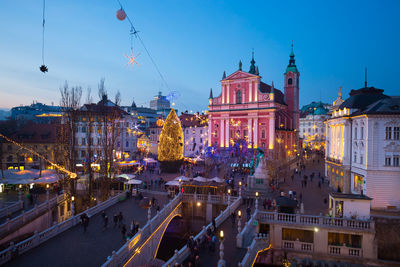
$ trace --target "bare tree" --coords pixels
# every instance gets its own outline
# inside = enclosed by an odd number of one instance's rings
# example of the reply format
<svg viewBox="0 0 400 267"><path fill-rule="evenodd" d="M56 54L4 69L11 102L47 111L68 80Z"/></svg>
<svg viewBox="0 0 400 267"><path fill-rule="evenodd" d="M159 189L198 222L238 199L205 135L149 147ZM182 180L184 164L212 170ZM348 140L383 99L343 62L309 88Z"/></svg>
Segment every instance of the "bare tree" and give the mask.
<svg viewBox="0 0 400 267"><path fill-rule="evenodd" d="M82 95L82 88L78 86L69 88L68 84L69 83L65 82L64 86L60 88L60 92L61 96L60 103L63 113L63 116L60 130L58 135L59 153L62 153L65 168L72 172L76 172L76 153L75 149L76 145L77 111L79 108ZM75 188L76 184L74 180L70 179L69 188L71 194L75 194L76 192Z"/></svg>
<svg viewBox="0 0 400 267"><path fill-rule="evenodd" d="M93 99L91 95L91 87L88 87L87 89L86 104L91 104L93 101Z"/></svg>

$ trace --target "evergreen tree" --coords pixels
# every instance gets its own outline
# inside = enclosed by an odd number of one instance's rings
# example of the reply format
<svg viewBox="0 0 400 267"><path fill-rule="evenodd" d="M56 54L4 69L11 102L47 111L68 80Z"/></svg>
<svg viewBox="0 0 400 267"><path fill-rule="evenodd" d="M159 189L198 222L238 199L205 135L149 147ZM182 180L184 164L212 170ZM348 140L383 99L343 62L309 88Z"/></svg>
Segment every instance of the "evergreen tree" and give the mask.
<svg viewBox="0 0 400 267"><path fill-rule="evenodd" d="M165 121L159 138L158 153L158 160L161 162L175 162L183 160L183 133L180 120L177 115L174 109L171 110Z"/></svg>

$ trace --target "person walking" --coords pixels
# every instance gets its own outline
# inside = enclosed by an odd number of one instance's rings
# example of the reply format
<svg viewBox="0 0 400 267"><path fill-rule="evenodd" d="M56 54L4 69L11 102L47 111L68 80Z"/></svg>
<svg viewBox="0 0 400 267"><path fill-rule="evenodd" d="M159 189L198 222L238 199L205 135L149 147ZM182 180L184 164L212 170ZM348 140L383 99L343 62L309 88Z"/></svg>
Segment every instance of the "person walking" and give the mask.
<svg viewBox="0 0 400 267"><path fill-rule="evenodd" d="M114 224L114 228L117 226L118 222L118 215L116 214L114 214L113 219Z"/></svg>
<svg viewBox="0 0 400 267"><path fill-rule="evenodd" d="M232 227L235 227L235 223L236 217L235 211L234 213L233 211L231 215Z"/></svg>
<svg viewBox="0 0 400 267"><path fill-rule="evenodd" d="M121 227L123 223L123 216L121 210L118 215L118 227Z"/></svg>
<svg viewBox="0 0 400 267"><path fill-rule="evenodd" d="M246 215L247 221L249 221L251 216L251 209L249 205L246 210Z"/></svg>
<svg viewBox="0 0 400 267"><path fill-rule="evenodd" d="M104 217L104 224L103 231L105 231L108 227L108 217L106 214Z"/></svg>
<svg viewBox="0 0 400 267"><path fill-rule="evenodd" d="M121 231L122 237L125 242L126 240L126 232L127 230L125 224L122 224Z"/></svg>

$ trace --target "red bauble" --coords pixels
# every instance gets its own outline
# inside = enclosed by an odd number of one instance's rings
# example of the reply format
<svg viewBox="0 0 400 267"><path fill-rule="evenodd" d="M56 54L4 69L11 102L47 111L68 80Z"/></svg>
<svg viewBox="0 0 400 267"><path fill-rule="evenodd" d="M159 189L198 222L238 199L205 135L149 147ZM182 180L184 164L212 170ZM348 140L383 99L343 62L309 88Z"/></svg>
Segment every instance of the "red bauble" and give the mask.
<svg viewBox="0 0 400 267"><path fill-rule="evenodd" d="M126 17L126 13L125 12L122 8L117 11L116 16L119 20L123 21Z"/></svg>

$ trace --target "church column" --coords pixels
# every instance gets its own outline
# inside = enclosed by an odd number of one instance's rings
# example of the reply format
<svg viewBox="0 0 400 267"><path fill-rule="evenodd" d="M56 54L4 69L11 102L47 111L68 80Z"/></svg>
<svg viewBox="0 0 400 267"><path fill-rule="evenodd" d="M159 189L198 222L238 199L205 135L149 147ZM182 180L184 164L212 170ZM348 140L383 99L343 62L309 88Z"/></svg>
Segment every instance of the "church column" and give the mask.
<svg viewBox="0 0 400 267"><path fill-rule="evenodd" d="M210 118L208 122L208 146L211 146L212 142L211 140L212 138L212 119Z"/></svg>
<svg viewBox="0 0 400 267"><path fill-rule="evenodd" d="M229 141L230 138L229 133L229 119L226 119L225 134L225 146L228 147L229 147L230 142Z"/></svg>
<svg viewBox="0 0 400 267"><path fill-rule="evenodd" d="M275 113L272 113L272 115L269 119L269 149L271 149L271 151L274 147L275 133Z"/></svg>
<svg viewBox="0 0 400 267"><path fill-rule="evenodd" d="M229 104L230 102L229 98L230 94L230 86L228 83L226 90L226 96L227 100L226 98L226 103Z"/></svg>
<svg viewBox="0 0 400 267"><path fill-rule="evenodd" d="M258 118L255 118L254 121L254 142L253 140L254 144L254 148L257 148L258 146Z"/></svg>
<svg viewBox="0 0 400 267"><path fill-rule="evenodd" d="M222 93L221 91L222 97L222 104L226 103L225 102L225 90L226 86L224 85L222 85Z"/></svg>
<svg viewBox="0 0 400 267"><path fill-rule="evenodd" d="M254 83L254 96L255 100L253 101L257 102L258 100L258 94L257 83Z"/></svg>
<svg viewBox="0 0 400 267"><path fill-rule="evenodd" d="M252 139L253 131L252 132L253 125L253 121L252 119L248 119L248 142L252 149L253 145L252 143L253 141L253 137Z"/></svg>
<svg viewBox="0 0 400 267"><path fill-rule="evenodd" d="M224 124L225 124L223 119L221 119L220 122L220 132L219 130L220 136L220 147L224 147Z"/></svg>
<svg viewBox="0 0 400 267"><path fill-rule="evenodd" d="M249 102L252 102L252 94L253 86L252 88L253 83L252 80L249 84Z"/></svg>

